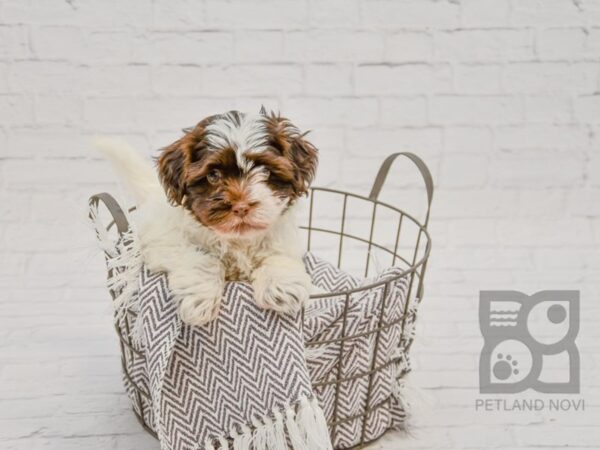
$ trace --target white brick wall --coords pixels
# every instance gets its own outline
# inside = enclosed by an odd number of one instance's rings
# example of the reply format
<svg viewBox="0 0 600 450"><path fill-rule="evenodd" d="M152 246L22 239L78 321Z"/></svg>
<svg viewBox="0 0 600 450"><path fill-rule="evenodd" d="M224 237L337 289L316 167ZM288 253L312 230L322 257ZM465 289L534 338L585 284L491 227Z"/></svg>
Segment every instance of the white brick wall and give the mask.
<svg viewBox="0 0 600 450"><path fill-rule="evenodd" d="M431 224L434 242L419 340L414 349L416 381L437 399L429 415L422 415L412 440L390 435L373 448L598 448L600 439L599 327L600 251L600 0L336 0L232 1L2 0L0 4L0 362L0 448L9 450L154 449L158 446L141 432L123 395L102 260L85 225L85 202L90 193L117 188L106 165L89 150L89 138L97 134L119 134L149 153L174 139L182 128L213 112L235 108L257 110L261 104L282 111L303 128L310 128L322 155L318 183L366 193L380 161L391 151L411 150L423 155L434 173L437 189ZM498 288L533 291L569 287L582 290L582 325L578 342L582 357L582 396L586 401L585 413L476 413L478 353L482 342L477 325L478 290ZM409 170L397 167L386 196L397 203L401 192L415 193L415 185L401 182ZM420 198L400 202L408 209L418 206Z"/></svg>

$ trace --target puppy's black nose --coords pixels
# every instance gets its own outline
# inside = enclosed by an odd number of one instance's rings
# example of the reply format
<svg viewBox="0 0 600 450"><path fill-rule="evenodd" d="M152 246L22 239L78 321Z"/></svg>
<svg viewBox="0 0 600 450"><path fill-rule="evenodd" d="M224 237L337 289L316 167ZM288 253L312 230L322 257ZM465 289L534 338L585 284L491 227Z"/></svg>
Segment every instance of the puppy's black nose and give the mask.
<svg viewBox="0 0 600 450"><path fill-rule="evenodd" d="M247 215L249 211L250 208L248 204L241 202L232 206L232 213L237 216L241 218Z"/></svg>

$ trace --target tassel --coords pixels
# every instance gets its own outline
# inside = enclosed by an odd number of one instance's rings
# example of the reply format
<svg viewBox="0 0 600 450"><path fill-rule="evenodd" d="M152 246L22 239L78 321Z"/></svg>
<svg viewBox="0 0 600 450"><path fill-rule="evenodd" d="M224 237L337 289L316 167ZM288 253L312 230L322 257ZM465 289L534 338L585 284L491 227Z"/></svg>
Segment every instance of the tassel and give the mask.
<svg viewBox="0 0 600 450"><path fill-rule="evenodd" d="M311 399L311 407L315 417L315 421L318 435L318 440L324 445L329 444L323 448L331 449L330 435L326 419L324 413L317 400L315 396Z"/></svg>
<svg viewBox="0 0 600 450"><path fill-rule="evenodd" d="M278 408L273 408L274 424L274 434L275 438L274 447L275 450L288 450L284 426L284 418L281 412Z"/></svg>
<svg viewBox="0 0 600 450"><path fill-rule="evenodd" d="M229 444L227 440L224 436L219 436L218 439L220 447L221 450L229 450Z"/></svg>
<svg viewBox="0 0 600 450"><path fill-rule="evenodd" d="M252 430L246 425L241 426L242 432L238 433L236 430L232 430L231 434L234 438L233 443L233 450L250 450L252 442Z"/></svg>
<svg viewBox="0 0 600 450"><path fill-rule="evenodd" d="M107 254L107 268L112 271L112 277L107 281L108 289L115 294L113 304L115 311L115 322L123 317L128 309L135 308L136 304L138 289L138 277L143 265L140 247L137 237L133 229L130 229L122 235L118 241L114 242L99 234L100 246Z"/></svg>
<svg viewBox="0 0 600 450"><path fill-rule="evenodd" d="M280 450L276 446L276 439L273 420L267 416L263 418L265 433L265 448L269 450Z"/></svg>
<svg viewBox="0 0 600 450"><path fill-rule="evenodd" d="M331 450L332 448L329 433L324 415L315 397L310 401L307 397L303 396L300 401L298 416L297 421L300 428L307 439L307 445L312 449L317 450Z"/></svg>
<svg viewBox="0 0 600 450"><path fill-rule="evenodd" d="M300 430L297 424L294 411L291 406L288 405L285 410L286 418L286 426L288 431L288 435L293 448L293 450L309 450L304 439Z"/></svg>
<svg viewBox="0 0 600 450"><path fill-rule="evenodd" d="M321 448L321 443L316 436L317 428L315 417L310 404L307 398L303 396L300 401L296 420L301 431L305 441L311 450L316 450Z"/></svg>
<svg viewBox="0 0 600 450"><path fill-rule="evenodd" d="M214 446L211 438L209 437L210 438L206 438L204 446L204 450L216 450Z"/></svg>
<svg viewBox="0 0 600 450"><path fill-rule="evenodd" d="M253 419L252 422L255 429L253 433L253 438L254 450L267 450L266 435L266 428L263 423L256 419Z"/></svg>

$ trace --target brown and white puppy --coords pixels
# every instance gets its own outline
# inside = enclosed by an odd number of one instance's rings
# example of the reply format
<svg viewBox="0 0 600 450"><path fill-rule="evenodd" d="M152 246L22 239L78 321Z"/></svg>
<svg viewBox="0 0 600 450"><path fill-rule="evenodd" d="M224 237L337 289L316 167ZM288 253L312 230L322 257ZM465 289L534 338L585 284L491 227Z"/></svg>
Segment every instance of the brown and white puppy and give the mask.
<svg viewBox="0 0 600 450"><path fill-rule="evenodd" d="M178 301L180 316L187 324L200 325L208 322L217 316L225 281L250 281L255 291L256 302L262 307L288 313L297 312L308 297L311 284L304 268L294 212L296 200L307 192L317 166L317 150L290 121L272 113L252 115L232 111L227 113L208 117L186 132L181 138L163 150L157 161L159 177L171 206L152 189L153 195L140 195L138 230L144 261L150 270L167 272L170 288Z"/></svg>

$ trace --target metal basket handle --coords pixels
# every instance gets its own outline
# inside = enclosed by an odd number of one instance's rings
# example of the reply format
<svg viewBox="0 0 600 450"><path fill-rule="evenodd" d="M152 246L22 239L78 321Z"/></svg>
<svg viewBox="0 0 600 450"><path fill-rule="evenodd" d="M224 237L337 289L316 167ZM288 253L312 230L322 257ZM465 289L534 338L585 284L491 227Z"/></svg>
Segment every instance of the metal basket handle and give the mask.
<svg viewBox="0 0 600 450"><path fill-rule="evenodd" d="M114 225L113 224L117 226L117 231L120 236L129 230L129 222L124 212L114 197L107 193L100 193L90 197L88 204L91 206L97 206L101 201L109 212L113 220L106 228L107 230Z"/></svg>
<svg viewBox="0 0 600 450"><path fill-rule="evenodd" d="M424 225L427 228L434 188L432 175L424 161L421 158L414 154L409 152L399 152L389 155L383 162L374 181L373 186L369 195L369 199L373 201L377 201L378 197L385 182L392 164L398 156L404 156L411 160L415 164L423 179L425 184L427 195L427 210Z"/></svg>

